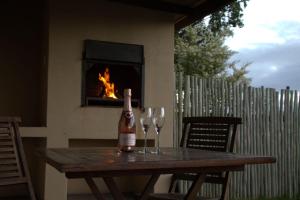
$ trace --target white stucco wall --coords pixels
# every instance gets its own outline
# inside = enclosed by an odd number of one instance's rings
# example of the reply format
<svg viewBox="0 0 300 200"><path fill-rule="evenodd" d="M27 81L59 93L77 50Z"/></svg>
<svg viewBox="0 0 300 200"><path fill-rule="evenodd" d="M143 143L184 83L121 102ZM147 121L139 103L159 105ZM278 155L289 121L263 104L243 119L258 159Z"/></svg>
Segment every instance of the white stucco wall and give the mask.
<svg viewBox="0 0 300 200"><path fill-rule="evenodd" d="M48 147L68 147L68 139L75 138L117 139L117 126L122 108L86 107L81 107L81 76L83 39L91 39L144 45L145 57L145 106L164 106L166 110L166 122L161 135L161 146L172 146L174 74L173 72L174 26L173 16L165 13L127 6L100 0L73 1L69 0L50 0L49 5L49 45L48 82L47 127L46 134ZM87 185L77 181L67 181L62 174L47 165L46 172L45 199L61 199L65 197L67 192L72 193L88 192ZM136 109L134 111L137 119L140 111ZM142 138L142 134L139 128L137 137Z"/></svg>

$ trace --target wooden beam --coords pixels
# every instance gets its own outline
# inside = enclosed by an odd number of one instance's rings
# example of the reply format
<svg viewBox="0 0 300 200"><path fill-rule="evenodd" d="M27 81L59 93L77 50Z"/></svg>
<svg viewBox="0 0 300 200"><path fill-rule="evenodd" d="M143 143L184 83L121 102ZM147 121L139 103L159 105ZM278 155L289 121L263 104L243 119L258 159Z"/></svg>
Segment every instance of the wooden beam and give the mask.
<svg viewBox="0 0 300 200"><path fill-rule="evenodd" d="M109 0L107 1L113 2L124 3L122 4L130 5L147 8L167 12L187 15L194 11L193 10L191 7L187 6L180 5L173 3L167 2L160 0Z"/></svg>
<svg viewBox="0 0 300 200"><path fill-rule="evenodd" d="M204 17L217 11L220 10L227 5L234 1L235 0L208 0L194 8L190 15L188 15L177 22L176 22L175 26L175 30L179 30L184 27L198 20L200 20L204 18Z"/></svg>

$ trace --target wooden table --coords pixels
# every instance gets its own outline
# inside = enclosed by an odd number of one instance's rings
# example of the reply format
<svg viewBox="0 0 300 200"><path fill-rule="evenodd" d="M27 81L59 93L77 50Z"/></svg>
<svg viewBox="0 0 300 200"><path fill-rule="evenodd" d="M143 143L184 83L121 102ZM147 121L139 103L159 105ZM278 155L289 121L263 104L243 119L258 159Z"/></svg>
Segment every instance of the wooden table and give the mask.
<svg viewBox="0 0 300 200"><path fill-rule="evenodd" d="M244 169L245 165L252 164L258 164L271 163L275 162L275 158L264 156L242 155L230 153L205 151L194 149L188 149L182 148L178 149L172 148L161 148L162 155L148 154L145 155L136 153L119 153L116 148L66 148L64 149L47 149L40 152L41 156L49 164L61 172L65 173L67 178L84 178L89 186L95 197L100 200L105 199L93 181L93 177L102 177L113 197L118 200L123 200L124 196L117 187L113 177L127 175L152 175L141 195L140 199L147 199L148 194L152 191L155 184L161 174L168 174L186 172L193 173L197 173L198 175L187 194L186 199L194 199L205 178L206 173L229 171L239 171Z"/></svg>

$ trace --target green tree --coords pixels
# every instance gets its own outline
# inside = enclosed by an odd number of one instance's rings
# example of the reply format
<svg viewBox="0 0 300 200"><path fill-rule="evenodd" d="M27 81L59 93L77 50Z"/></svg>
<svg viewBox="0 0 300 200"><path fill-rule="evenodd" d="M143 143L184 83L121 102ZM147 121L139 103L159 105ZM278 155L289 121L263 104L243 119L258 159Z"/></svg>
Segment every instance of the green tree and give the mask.
<svg viewBox="0 0 300 200"><path fill-rule="evenodd" d="M250 83L250 79L245 77L247 72L247 68L250 64L250 62L238 67L239 61L229 61L230 57L237 52L230 51L229 47L224 44L226 38L233 35L232 27L243 27L242 16L242 12L245 7L248 0L239 0L241 1L236 1L226 7L222 10L211 15L208 21L204 22L204 19L181 30L176 34L175 41L175 70L178 72L182 72L186 75L194 75L196 74L203 78L214 77L225 77L228 81L240 82L248 84Z"/></svg>
<svg viewBox="0 0 300 200"><path fill-rule="evenodd" d="M248 73L247 68L251 63L249 62L245 64L238 68L236 63L240 62L238 61L233 61L228 65L228 69L230 70L225 71L223 76L229 81L232 82L241 83L249 85L251 81L251 79L245 76Z"/></svg>
<svg viewBox="0 0 300 200"><path fill-rule="evenodd" d="M242 19L243 15L243 11L247 6L247 2L250 0L235 0L230 4L226 6L222 9L221 10L214 13L209 16L209 24L208 22L210 29L214 32L218 32L218 31L223 29L224 28L239 27L243 27L243 21Z"/></svg>

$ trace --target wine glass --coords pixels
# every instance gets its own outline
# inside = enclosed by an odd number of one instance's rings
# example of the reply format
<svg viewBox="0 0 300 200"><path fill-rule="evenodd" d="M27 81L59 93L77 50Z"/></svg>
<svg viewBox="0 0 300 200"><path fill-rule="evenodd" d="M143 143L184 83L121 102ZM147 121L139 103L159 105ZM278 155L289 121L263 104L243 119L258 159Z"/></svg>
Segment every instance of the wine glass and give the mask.
<svg viewBox="0 0 300 200"><path fill-rule="evenodd" d="M153 111L152 121L156 132L156 151L153 153L160 154L160 147L159 140L160 132L164 124L165 118L165 111L164 107L156 107L158 108L154 108Z"/></svg>
<svg viewBox="0 0 300 200"><path fill-rule="evenodd" d="M139 151L140 153L144 153L144 155L147 151L147 139L148 131L151 125L152 119L152 109L151 107L147 107L143 109L142 109L140 118L140 122L144 135L144 147L143 151Z"/></svg>

